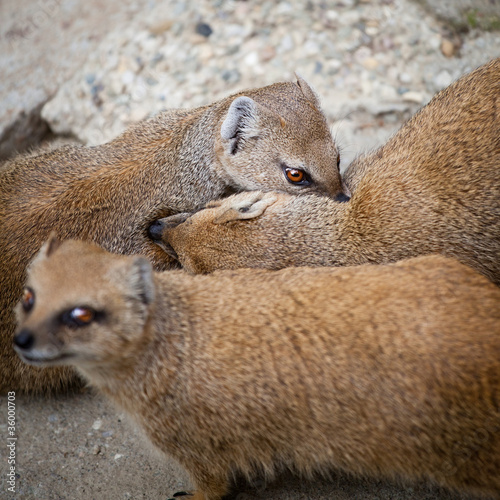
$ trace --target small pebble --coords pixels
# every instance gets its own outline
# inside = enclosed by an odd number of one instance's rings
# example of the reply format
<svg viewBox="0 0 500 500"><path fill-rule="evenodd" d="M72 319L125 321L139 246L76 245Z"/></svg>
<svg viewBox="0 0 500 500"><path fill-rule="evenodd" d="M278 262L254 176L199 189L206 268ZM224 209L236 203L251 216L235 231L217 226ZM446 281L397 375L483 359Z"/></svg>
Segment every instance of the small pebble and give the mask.
<svg viewBox="0 0 500 500"><path fill-rule="evenodd" d="M264 47L260 52L260 58L261 62L267 62L274 58L276 54L276 51L274 47L269 45L269 46Z"/></svg>
<svg viewBox="0 0 500 500"><path fill-rule="evenodd" d="M92 425L92 429L94 430L98 430L100 429L102 425L102 421L101 419L96 419Z"/></svg>
<svg viewBox="0 0 500 500"><path fill-rule="evenodd" d="M85 75L85 80L87 84L92 85L94 83L95 79L95 74L89 74Z"/></svg>
<svg viewBox="0 0 500 500"><path fill-rule="evenodd" d="M197 33L207 38L213 33L213 31L209 24L201 22L196 25L196 33Z"/></svg>
<svg viewBox="0 0 500 500"><path fill-rule="evenodd" d="M422 104L423 100L423 96L421 93L413 91L409 91L402 94L402 99L406 102L413 102L417 104Z"/></svg>
<svg viewBox="0 0 500 500"><path fill-rule="evenodd" d="M239 71L237 69L234 69L230 70L225 70L222 74L222 79L229 83L237 83L240 79L241 76Z"/></svg>
<svg viewBox="0 0 500 500"><path fill-rule="evenodd" d="M455 47L453 43L449 40L447 39L443 39L441 43L441 51L444 56L450 58L455 54Z"/></svg>
<svg viewBox="0 0 500 500"><path fill-rule="evenodd" d="M437 88L440 90L446 87L452 83L453 79L450 73L446 70L443 70L438 73L434 79L434 82Z"/></svg>
<svg viewBox="0 0 500 500"><path fill-rule="evenodd" d="M398 75L399 82L407 84L412 82L412 78L410 74L406 72L403 72Z"/></svg>
<svg viewBox="0 0 500 500"><path fill-rule="evenodd" d="M373 70L377 68L379 64L377 60L375 58L371 57L364 59L362 63L363 67L364 67L369 70Z"/></svg>

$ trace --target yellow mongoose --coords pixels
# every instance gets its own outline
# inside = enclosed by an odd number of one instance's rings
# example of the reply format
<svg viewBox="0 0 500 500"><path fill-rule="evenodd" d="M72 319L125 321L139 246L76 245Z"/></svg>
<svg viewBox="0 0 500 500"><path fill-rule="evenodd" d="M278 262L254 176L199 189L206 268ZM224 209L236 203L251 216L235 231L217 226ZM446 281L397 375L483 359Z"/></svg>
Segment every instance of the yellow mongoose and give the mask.
<svg viewBox="0 0 500 500"><path fill-rule="evenodd" d="M304 474L339 469L360 475L409 481L427 480L449 488L500 498L500 289L478 273L455 260L439 256L422 257L391 265L342 268L301 268L278 271L243 270L196 277L178 270L155 274L144 257L114 255L85 242L50 240L32 264L19 310L20 326L14 342L22 359L37 366L74 365L85 378L131 416L158 449L176 458L191 474L198 491L196 500L218 500L227 492L234 472L250 476L257 471L271 473L283 466Z"/></svg>
<svg viewBox="0 0 500 500"><path fill-rule="evenodd" d="M156 228L163 224L163 243L172 247L184 267L193 272L209 272L215 269L246 267L264 267L276 269L289 266L341 266L365 263L385 263L423 254L440 253L458 258L500 285L500 59L496 59L459 80L441 92L380 149L356 160L344 177L353 194L348 203L312 196L302 198L271 193L262 195L248 193L236 196L193 215L187 222L174 227L186 219L187 215L175 216L157 223Z"/></svg>
<svg viewBox="0 0 500 500"><path fill-rule="evenodd" d="M22 367L11 346L15 325L12 308L21 295L27 264L53 229L62 239L75 238L93 241L115 253L140 253L146 255L157 269L164 269L175 262L147 237L148 227L156 218L197 208L232 191L261 188L293 192L314 192L335 195L341 191L341 181L337 163L339 156L317 98L305 81L299 78L297 83L280 83L232 96L209 106L191 110L172 110L137 125L109 143L96 147L67 147L36 155L20 157L0 167L0 394L10 390L47 391L65 385L69 375L58 370L39 371Z"/></svg>

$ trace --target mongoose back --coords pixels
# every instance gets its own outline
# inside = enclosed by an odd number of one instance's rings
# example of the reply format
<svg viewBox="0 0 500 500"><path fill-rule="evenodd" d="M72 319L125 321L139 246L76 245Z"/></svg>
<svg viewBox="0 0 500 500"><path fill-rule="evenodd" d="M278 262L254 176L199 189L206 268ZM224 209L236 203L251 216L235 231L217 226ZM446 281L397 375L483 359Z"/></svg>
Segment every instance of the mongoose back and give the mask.
<svg viewBox="0 0 500 500"><path fill-rule="evenodd" d="M338 153L317 98L305 81L299 78L297 83L281 83L240 93L208 106L192 110L172 110L137 125L109 143L95 147L67 147L44 153L19 157L0 167L0 394L9 390L48 391L65 385L69 374L49 369L43 372L23 367L10 347L15 326L12 308L20 297L27 264L53 229L62 238L75 238L94 241L110 251L120 253L141 253L148 257L157 269L165 269L175 262L148 238L148 227L157 218L197 208L230 192L259 188L298 193L311 192L335 195L342 190L338 164Z"/></svg>
<svg viewBox="0 0 500 500"><path fill-rule="evenodd" d="M159 450L176 458L190 473L197 489L196 500L220 500L228 491L233 474L269 473L285 467L305 475L341 469L353 474L411 482L425 480L454 490L500 497L500 289L483 276L455 260L438 255L417 258L390 265L337 268L298 268L279 271L241 270L196 277L178 270L154 274L146 258L114 255L86 242L49 240L31 266L26 289L18 310L20 323L14 342L22 359L37 366L74 365L86 379L130 415Z"/></svg>
<svg viewBox="0 0 500 500"><path fill-rule="evenodd" d="M171 247L184 267L193 272L208 272L219 268L262 267L277 269L288 266L341 266L365 263L385 263L423 254L438 253L454 256L500 285L500 60L496 59L462 78L438 94L381 148L354 161L345 174L345 180L353 194L347 204L313 196L301 198L271 193L260 195L248 193L233 197L195 214L185 222L187 215L163 219L159 242L167 249Z"/></svg>

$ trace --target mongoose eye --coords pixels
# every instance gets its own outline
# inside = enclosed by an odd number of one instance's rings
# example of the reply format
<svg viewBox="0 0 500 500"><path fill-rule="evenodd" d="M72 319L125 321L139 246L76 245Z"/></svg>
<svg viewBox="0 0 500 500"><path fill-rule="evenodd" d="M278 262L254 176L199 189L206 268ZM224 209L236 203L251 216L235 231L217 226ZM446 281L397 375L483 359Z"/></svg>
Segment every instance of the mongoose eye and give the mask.
<svg viewBox="0 0 500 500"><path fill-rule="evenodd" d="M33 307L35 301L35 297L34 293L32 289L28 287L25 287L23 293L22 299L21 301L22 307L25 312L29 312Z"/></svg>
<svg viewBox="0 0 500 500"><path fill-rule="evenodd" d="M340 164L341 160L340 158L340 154L338 154L337 157L337 168L340 169Z"/></svg>
<svg viewBox="0 0 500 500"><path fill-rule="evenodd" d="M76 328L88 325L94 320L96 315L95 311L91 308L87 307L76 307L72 309L63 313L61 319L64 324L72 328Z"/></svg>
<svg viewBox="0 0 500 500"><path fill-rule="evenodd" d="M295 185L306 186L310 185L312 182L308 175L302 170L288 167L283 167L283 169L286 179L291 183Z"/></svg>

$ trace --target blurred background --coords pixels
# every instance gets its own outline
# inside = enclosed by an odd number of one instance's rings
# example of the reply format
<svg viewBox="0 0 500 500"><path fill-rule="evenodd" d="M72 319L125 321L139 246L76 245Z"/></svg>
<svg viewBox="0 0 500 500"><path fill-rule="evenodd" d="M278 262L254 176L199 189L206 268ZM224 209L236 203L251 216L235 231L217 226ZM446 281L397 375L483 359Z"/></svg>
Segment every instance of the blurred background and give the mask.
<svg viewBox="0 0 500 500"><path fill-rule="evenodd" d="M357 154L382 142L405 120L436 93L464 73L500 55L500 0L455 0L435 2L431 0L222 0L206 1L178 0L107 0L1 0L0 5L0 66L2 73L0 88L0 159L37 144L49 134L70 137L86 144L99 144L116 136L128 125L169 107L193 107L206 104L239 90L294 79L294 71L302 75L319 93L325 111L343 151L343 167Z"/></svg>
<svg viewBox="0 0 500 500"><path fill-rule="evenodd" d="M38 145L71 140L94 146L113 138L131 124L169 107L192 107L206 104L239 90L292 79L297 71L317 90L342 153L342 168L357 154L384 142L397 128L438 91L463 74L500 55L500 0L309 0L223 0L205 1L175 0L154 1L112 0L0 0L0 160ZM0 474L0 497L31 499L167 499L174 491L189 488L189 479L174 463L152 454L141 435L110 405L89 391L78 395L47 399L17 397L18 461L17 493L7 495L6 474ZM258 481L237 496L237 500L277 499L288 500L421 500L466 498L422 485L410 487L378 481L366 481L334 473L330 481L303 481L288 476L266 486ZM1 400L0 435L6 435L5 406Z"/></svg>

